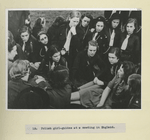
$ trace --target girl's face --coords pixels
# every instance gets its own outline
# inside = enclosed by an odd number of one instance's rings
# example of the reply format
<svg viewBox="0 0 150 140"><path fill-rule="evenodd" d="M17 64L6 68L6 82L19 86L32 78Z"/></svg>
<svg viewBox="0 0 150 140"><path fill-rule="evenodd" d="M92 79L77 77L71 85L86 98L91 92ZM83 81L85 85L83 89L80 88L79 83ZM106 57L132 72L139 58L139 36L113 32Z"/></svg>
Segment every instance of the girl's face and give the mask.
<svg viewBox="0 0 150 140"><path fill-rule="evenodd" d="M81 22L82 22L82 26L85 27L87 27L88 26L90 22L90 18L86 17L84 17Z"/></svg>
<svg viewBox="0 0 150 140"><path fill-rule="evenodd" d="M55 53L52 57L53 61L55 62L59 62L61 55L60 57L60 52Z"/></svg>
<svg viewBox="0 0 150 140"><path fill-rule="evenodd" d="M116 64L119 60L115 54L116 53L109 53L108 56L109 61L111 65Z"/></svg>
<svg viewBox="0 0 150 140"><path fill-rule="evenodd" d="M24 41L22 42L27 42L29 38L29 34L26 30L26 32L21 33L21 39Z"/></svg>
<svg viewBox="0 0 150 140"><path fill-rule="evenodd" d="M12 52L8 52L8 59L10 60L14 60L14 58L17 54L17 46L15 45L11 51Z"/></svg>
<svg viewBox="0 0 150 140"><path fill-rule="evenodd" d="M112 27L113 29L117 28L120 22L120 20L119 19L116 19L112 20L112 21L111 25L112 23Z"/></svg>
<svg viewBox="0 0 150 140"><path fill-rule="evenodd" d="M79 24L80 18L76 17L71 18L69 19L70 23L69 22L70 27L74 27L73 26L75 27Z"/></svg>
<svg viewBox="0 0 150 140"><path fill-rule="evenodd" d="M94 57L96 53L97 49L97 47L95 46L91 46L89 43L88 52L87 50L87 55L90 57Z"/></svg>
<svg viewBox="0 0 150 140"><path fill-rule="evenodd" d="M135 29L135 27L133 21L132 23L128 23L126 27L127 32L129 35L133 34L133 33Z"/></svg>
<svg viewBox="0 0 150 140"><path fill-rule="evenodd" d="M104 27L104 23L100 21L96 23L96 30L97 32L101 32L102 31Z"/></svg>
<svg viewBox="0 0 150 140"><path fill-rule="evenodd" d="M118 73L119 77L123 77L124 76L124 72L123 65L121 65L118 71Z"/></svg>
<svg viewBox="0 0 150 140"><path fill-rule="evenodd" d="M41 34L39 40L40 38L40 41L41 43L46 45L48 42L48 38L46 34Z"/></svg>

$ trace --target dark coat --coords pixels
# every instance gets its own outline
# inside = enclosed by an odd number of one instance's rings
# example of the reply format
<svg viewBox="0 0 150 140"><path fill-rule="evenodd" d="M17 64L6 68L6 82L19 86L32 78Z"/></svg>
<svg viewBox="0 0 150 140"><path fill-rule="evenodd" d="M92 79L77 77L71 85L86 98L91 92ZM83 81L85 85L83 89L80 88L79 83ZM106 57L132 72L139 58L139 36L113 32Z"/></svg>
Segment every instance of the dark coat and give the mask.
<svg viewBox="0 0 150 140"><path fill-rule="evenodd" d="M14 101L20 92L25 89L31 86L26 82L20 79L18 80L10 80L8 83L8 109L12 109L14 104Z"/></svg>
<svg viewBox="0 0 150 140"><path fill-rule="evenodd" d="M114 40L113 47L119 47L120 42L121 38L121 34L122 34L121 30L117 28L118 29L114 29L115 31L115 35ZM113 30L112 28L107 28L106 32L109 42L110 42L111 35Z"/></svg>
<svg viewBox="0 0 150 140"><path fill-rule="evenodd" d="M96 55L92 58L89 58L87 54L87 53L86 49L85 51L80 52L77 56L75 60L75 62L73 68L73 79L79 80L83 80L87 82L93 81L95 77L101 78L100 79L102 80L103 75L106 69L106 67L104 63L98 54L94 54Z"/></svg>
<svg viewBox="0 0 150 140"><path fill-rule="evenodd" d="M19 39L19 29L23 26L25 25L25 20L29 17L27 16L31 13L28 11L9 11L8 14L8 31L9 29L12 33L16 42L18 43Z"/></svg>
<svg viewBox="0 0 150 140"><path fill-rule="evenodd" d="M141 59L140 57L139 59L140 54L139 56L140 52L140 48L139 37L137 35L133 34L129 37L128 42L126 50L122 50L121 53L122 60L127 60L131 61L135 63L139 63ZM121 38L120 49L122 45L122 44L125 39L127 34L125 33L123 33L121 37Z"/></svg>
<svg viewBox="0 0 150 140"><path fill-rule="evenodd" d="M104 53L108 50L109 44L108 38L106 34L105 35L105 31L101 31L103 32L98 33L97 37L96 35L96 40L99 46L98 53L103 60L104 54ZM85 43L86 41L85 45L87 46L89 41L93 39L95 32L96 31L93 32L89 31L85 39Z"/></svg>
<svg viewBox="0 0 150 140"><path fill-rule="evenodd" d="M24 59L34 63L35 62L37 62L37 50L39 50L38 47L38 43L36 39L32 36L31 35L28 41L27 41L25 45L25 48L24 53L22 49L23 43L21 39L20 38L19 45L21 46L17 46L17 51L18 55L17 58L22 59Z"/></svg>

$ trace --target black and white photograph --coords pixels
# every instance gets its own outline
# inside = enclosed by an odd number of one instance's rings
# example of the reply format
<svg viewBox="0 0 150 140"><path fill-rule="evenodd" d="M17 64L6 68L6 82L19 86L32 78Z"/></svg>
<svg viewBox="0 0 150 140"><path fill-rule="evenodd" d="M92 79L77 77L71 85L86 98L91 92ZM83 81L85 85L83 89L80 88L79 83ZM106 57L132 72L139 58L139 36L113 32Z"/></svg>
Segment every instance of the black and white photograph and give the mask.
<svg viewBox="0 0 150 140"><path fill-rule="evenodd" d="M6 69L7 78L6 107L9 110L25 109L30 110L44 109L49 110L62 109L69 110L80 109L85 110L92 109L96 110L113 109L142 109L141 77L142 43L142 10L136 9L69 9L42 9L37 10L33 9L7 9L6 14L7 18L6 39L6 60L7 64Z"/></svg>

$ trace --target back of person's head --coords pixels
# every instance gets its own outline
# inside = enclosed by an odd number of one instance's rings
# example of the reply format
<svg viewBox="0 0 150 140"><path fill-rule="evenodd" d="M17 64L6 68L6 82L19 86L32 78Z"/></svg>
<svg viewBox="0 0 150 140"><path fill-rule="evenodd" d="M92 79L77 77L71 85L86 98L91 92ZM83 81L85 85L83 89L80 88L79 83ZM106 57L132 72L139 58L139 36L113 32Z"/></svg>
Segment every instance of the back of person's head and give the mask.
<svg viewBox="0 0 150 140"><path fill-rule="evenodd" d="M131 93L131 94L136 95L140 95L141 91L141 75L139 74L133 74L129 76L128 80L129 90Z"/></svg>
<svg viewBox="0 0 150 140"><path fill-rule="evenodd" d="M30 87L26 89L25 89L19 93L14 102L14 109L48 109L50 104L49 95L48 97L47 91L46 93L43 89L35 87Z"/></svg>
<svg viewBox="0 0 150 140"><path fill-rule="evenodd" d="M12 32L8 30L8 40L9 40L11 41L9 42L14 41L14 37L12 33L10 33Z"/></svg>
<svg viewBox="0 0 150 140"><path fill-rule="evenodd" d="M29 66L29 61L25 60L16 60L13 64L9 72L11 79L20 79L26 75L29 71L28 72Z"/></svg>
<svg viewBox="0 0 150 140"><path fill-rule="evenodd" d="M54 70L50 72L49 77L50 82L51 82L53 87L58 88L62 88L68 83L69 79L69 72L68 68L67 68L64 66L59 65L55 67Z"/></svg>
<svg viewBox="0 0 150 140"><path fill-rule="evenodd" d="M116 47L111 47L108 53L116 54L115 55L119 60L121 56L120 55L120 48Z"/></svg>
<svg viewBox="0 0 150 140"><path fill-rule="evenodd" d="M50 58L56 53L60 52L58 45L54 44L52 46L51 44L49 51L48 49L48 54Z"/></svg>
<svg viewBox="0 0 150 140"><path fill-rule="evenodd" d="M16 45L16 42L14 40L8 39L8 52L11 52L12 51L14 46Z"/></svg>
<svg viewBox="0 0 150 140"><path fill-rule="evenodd" d="M54 26L58 26L58 27L64 23L65 21L64 17L60 16L56 17L56 18L53 23L52 25Z"/></svg>
<svg viewBox="0 0 150 140"><path fill-rule="evenodd" d="M124 79L127 84L127 80L129 76L129 75L133 74L135 71L135 66L133 62L129 61L126 61L122 62L123 67L122 65L124 72Z"/></svg>
<svg viewBox="0 0 150 140"><path fill-rule="evenodd" d="M40 17L36 19L34 26L36 28L42 28L45 23L45 18L44 17Z"/></svg>

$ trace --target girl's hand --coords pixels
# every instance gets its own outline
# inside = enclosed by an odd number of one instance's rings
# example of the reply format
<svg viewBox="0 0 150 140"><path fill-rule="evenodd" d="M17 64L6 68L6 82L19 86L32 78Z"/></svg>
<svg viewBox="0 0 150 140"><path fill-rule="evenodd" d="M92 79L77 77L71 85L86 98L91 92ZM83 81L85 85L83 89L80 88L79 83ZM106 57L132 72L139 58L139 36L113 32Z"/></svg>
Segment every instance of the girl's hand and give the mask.
<svg viewBox="0 0 150 140"><path fill-rule="evenodd" d="M66 53L66 51L65 50L61 50L61 55L65 55Z"/></svg>
<svg viewBox="0 0 150 140"><path fill-rule="evenodd" d="M97 78L97 80L96 84L101 86L104 85L104 82L100 80Z"/></svg>
<svg viewBox="0 0 150 140"><path fill-rule="evenodd" d="M95 29L93 28L89 31L94 32Z"/></svg>
<svg viewBox="0 0 150 140"><path fill-rule="evenodd" d="M95 107L102 107L103 105L104 104L100 104L100 103Z"/></svg>
<svg viewBox="0 0 150 140"><path fill-rule="evenodd" d="M76 32L76 27L74 26L72 26L70 30L73 35L74 35L78 34Z"/></svg>
<svg viewBox="0 0 150 140"><path fill-rule="evenodd" d="M55 63L53 61L51 68L52 71L55 67Z"/></svg>
<svg viewBox="0 0 150 140"><path fill-rule="evenodd" d="M34 65L36 69L38 69L41 63L42 62L35 62Z"/></svg>
<svg viewBox="0 0 150 140"><path fill-rule="evenodd" d="M96 83L97 85L97 82L98 78L96 76L93 81L95 85Z"/></svg>

